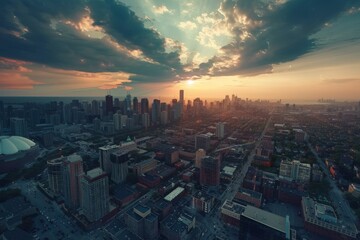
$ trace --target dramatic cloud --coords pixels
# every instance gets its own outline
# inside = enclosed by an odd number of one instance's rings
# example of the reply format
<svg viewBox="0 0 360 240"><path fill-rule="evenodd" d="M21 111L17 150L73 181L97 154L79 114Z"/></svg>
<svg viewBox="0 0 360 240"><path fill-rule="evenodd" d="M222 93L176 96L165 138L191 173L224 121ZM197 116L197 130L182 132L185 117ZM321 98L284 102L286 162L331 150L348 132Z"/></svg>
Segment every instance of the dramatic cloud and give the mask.
<svg viewBox="0 0 360 240"><path fill-rule="evenodd" d="M340 15L348 10L354 7L350 5L355 3L355 1L331 0L321 0L317 1L307 0L277 1L245 0L231 1L233 0L225 0L222 3L219 11L225 16L227 26L233 35L233 41L229 44L221 48L222 54L210 59L207 63L201 64L197 70L200 74L221 75L244 74L256 74L264 72L271 71L272 65L293 60L317 48L316 41L312 36ZM198 22L204 22L206 18L199 18Z"/></svg>
<svg viewBox="0 0 360 240"><path fill-rule="evenodd" d="M160 5L162 6L153 6L153 10L155 14L160 14L171 13L173 12L169 10L165 5Z"/></svg>
<svg viewBox="0 0 360 240"><path fill-rule="evenodd" d="M55 68L88 72L125 72L156 81L167 80L182 70L178 52L165 52L165 41L156 31L146 28L141 20L126 6L113 0L105 1L98 0L80 1L63 0L59 1L16 1L4 0L0 12L0 56L7 58L20 60L42 64Z"/></svg>
<svg viewBox="0 0 360 240"><path fill-rule="evenodd" d="M154 1L110 0L63 0L55 1L33 0L2 0L0 11L0 68L1 88L12 88L19 89L21 84L26 88L51 86L53 82L70 88L72 76L75 85L105 89L127 86L131 84L180 81L192 76L194 79L212 76L255 75L272 71L274 65L296 59L305 54L318 49L325 42L319 42L315 34L325 28L331 28L332 23L342 14L358 14L360 2L355 0L239 0L176 2ZM12 76L16 81L9 83ZM179 13L178 19L175 13Z"/></svg>
<svg viewBox="0 0 360 240"><path fill-rule="evenodd" d="M196 28L197 28L197 26L194 22L188 21L183 21L185 22L180 22L178 25L178 27L182 29L183 30L192 30Z"/></svg>

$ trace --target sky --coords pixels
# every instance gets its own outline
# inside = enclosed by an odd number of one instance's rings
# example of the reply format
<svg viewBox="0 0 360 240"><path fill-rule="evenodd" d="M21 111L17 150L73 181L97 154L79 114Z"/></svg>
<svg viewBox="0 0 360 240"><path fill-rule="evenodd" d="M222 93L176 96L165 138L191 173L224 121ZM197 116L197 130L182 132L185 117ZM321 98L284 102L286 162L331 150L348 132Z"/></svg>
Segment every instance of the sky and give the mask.
<svg viewBox="0 0 360 240"><path fill-rule="evenodd" d="M115 96L124 96L128 91L134 96L178 97L179 89L185 89L185 99L194 97L219 98L227 94L234 94L241 98L262 99L290 99L313 100L321 98L343 100L360 100L360 0L167 0L2 0L0 8L0 96L103 96L109 93Z"/></svg>

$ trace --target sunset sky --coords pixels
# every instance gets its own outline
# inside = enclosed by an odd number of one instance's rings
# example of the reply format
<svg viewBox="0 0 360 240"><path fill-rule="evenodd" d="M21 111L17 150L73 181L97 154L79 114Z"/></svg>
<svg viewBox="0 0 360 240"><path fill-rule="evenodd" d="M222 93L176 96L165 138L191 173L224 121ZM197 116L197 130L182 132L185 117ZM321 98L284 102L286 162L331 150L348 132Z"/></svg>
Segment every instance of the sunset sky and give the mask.
<svg viewBox="0 0 360 240"><path fill-rule="evenodd" d="M167 0L53 0L2 0L0 8L0 96L104 96L109 90L112 95L122 97L130 90L133 96L156 96L177 97L179 89L185 89L186 98L201 97L222 97L226 94L235 94L241 97L269 99L309 99L328 98L342 100L360 100L360 0Z"/></svg>

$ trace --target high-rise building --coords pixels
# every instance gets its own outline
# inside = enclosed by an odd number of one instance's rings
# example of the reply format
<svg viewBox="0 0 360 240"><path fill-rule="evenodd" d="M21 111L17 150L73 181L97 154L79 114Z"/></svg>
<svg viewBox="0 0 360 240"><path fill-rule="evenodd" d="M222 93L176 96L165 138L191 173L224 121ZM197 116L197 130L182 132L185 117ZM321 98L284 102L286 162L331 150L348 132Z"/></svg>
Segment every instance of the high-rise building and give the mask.
<svg viewBox="0 0 360 240"><path fill-rule="evenodd" d="M147 98L142 98L141 101L141 114L148 113L149 113L149 103Z"/></svg>
<svg viewBox="0 0 360 240"><path fill-rule="evenodd" d="M152 121L152 125L157 125L160 121L160 100L156 99L154 99L152 104L151 117Z"/></svg>
<svg viewBox="0 0 360 240"><path fill-rule="evenodd" d="M216 134L215 132L216 137L220 139L224 138L225 132L225 124L222 122L218 122L220 123L216 123Z"/></svg>
<svg viewBox="0 0 360 240"><path fill-rule="evenodd" d="M148 128L150 125L150 117L148 113L143 113L141 116L142 125L144 128Z"/></svg>
<svg viewBox="0 0 360 240"><path fill-rule="evenodd" d="M98 115L100 111L99 110L99 102L95 100L93 100L91 104L91 113L94 115Z"/></svg>
<svg viewBox="0 0 360 240"><path fill-rule="evenodd" d="M81 180L81 197L82 195L81 207L86 218L91 222L97 221L104 217L109 211L109 192L108 177L106 173L100 168L95 168L95 169L88 171Z"/></svg>
<svg viewBox="0 0 360 240"><path fill-rule="evenodd" d="M64 194L65 206L70 209L75 210L80 206L81 200L81 196L80 181L83 176L83 164L81 156L74 154L69 156L68 156L64 162L63 177Z"/></svg>
<svg viewBox="0 0 360 240"><path fill-rule="evenodd" d="M311 166L310 164L300 163L302 162L296 160L290 161L283 160L280 165L280 171L279 176L283 178L288 178L288 179L297 181L302 182L309 182L311 177Z"/></svg>
<svg viewBox="0 0 360 240"><path fill-rule="evenodd" d="M139 113L139 103L137 97L134 97L133 100L133 112L135 113Z"/></svg>
<svg viewBox="0 0 360 240"><path fill-rule="evenodd" d="M125 181L128 173L128 162L129 158L128 155L128 151L125 151L119 150L114 152L110 155L111 165L111 180L117 184Z"/></svg>
<svg viewBox="0 0 360 240"><path fill-rule="evenodd" d="M109 95L108 94L105 98L106 103L105 107L105 111L106 115L110 115L108 114L113 112L113 96Z"/></svg>
<svg viewBox="0 0 360 240"><path fill-rule="evenodd" d="M183 106L184 104L184 90L180 90L179 93L179 101Z"/></svg>
<svg viewBox="0 0 360 240"><path fill-rule="evenodd" d="M119 145L107 145L105 146L99 147L99 160L100 168L104 170L106 173L110 174L111 172L111 164L110 157L111 153L115 152L115 151L119 150Z"/></svg>
<svg viewBox="0 0 360 240"><path fill-rule="evenodd" d="M196 151L195 162L195 167L200 168L201 166L201 162L202 158L206 156L206 151L203 149L199 149Z"/></svg>
<svg viewBox="0 0 360 240"><path fill-rule="evenodd" d="M27 124L24 118L19 118L13 117L15 118L10 118L10 126L12 134L13 135L26 137L28 135L27 130Z"/></svg>
<svg viewBox="0 0 360 240"><path fill-rule="evenodd" d="M158 216L151 212L151 210L148 206L138 205L134 207L134 208L127 211L125 217L125 221L130 231L137 235L138 236L143 239L157 239L158 237Z"/></svg>
<svg viewBox="0 0 360 240"><path fill-rule="evenodd" d="M57 195L63 192L63 166L65 158L66 157L59 157L61 158L54 159L47 161L48 178L49 186L49 187L54 194Z"/></svg>
<svg viewBox="0 0 360 240"><path fill-rule="evenodd" d="M210 136L209 136L205 134L200 134L195 136L195 150L201 149L199 148L206 150L204 151L208 151L210 148Z"/></svg>
<svg viewBox="0 0 360 240"><path fill-rule="evenodd" d="M115 131L118 131L122 128L121 123L121 115L120 113L116 113L114 114L113 115L113 119Z"/></svg>
<svg viewBox="0 0 360 240"><path fill-rule="evenodd" d="M125 99L125 107L126 113L129 113L132 109L132 102L131 98L132 100L130 93L128 93Z"/></svg>
<svg viewBox="0 0 360 240"><path fill-rule="evenodd" d="M209 156L205 156L207 157L202 158L201 162L200 173L200 183L201 185L214 186L218 186L220 182L220 159Z"/></svg>
<svg viewBox="0 0 360 240"><path fill-rule="evenodd" d="M161 114L161 122L160 120L161 124L162 125L166 125L168 121L168 112L166 111L162 111Z"/></svg>

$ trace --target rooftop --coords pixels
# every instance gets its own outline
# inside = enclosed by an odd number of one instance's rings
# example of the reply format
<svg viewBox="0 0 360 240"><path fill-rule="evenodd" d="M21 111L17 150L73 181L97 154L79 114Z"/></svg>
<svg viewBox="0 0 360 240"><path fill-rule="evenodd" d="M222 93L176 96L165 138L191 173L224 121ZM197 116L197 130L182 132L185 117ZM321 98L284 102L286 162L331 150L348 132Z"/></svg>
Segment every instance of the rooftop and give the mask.
<svg viewBox="0 0 360 240"><path fill-rule="evenodd" d="M96 168L94 169L93 169L89 171L88 171L86 175L92 179L97 177L103 174L104 173L102 169L100 168Z"/></svg>
<svg viewBox="0 0 360 240"><path fill-rule="evenodd" d="M75 162L82 161L82 160L81 156L76 154L73 154L67 157L67 161L71 162Z"/></svg>
<svg viewBox="0 0 360 240"><path fill-rule="evenodd" d="M238 192L252 197L252 198L261 199L262 195L261 193L247 189L240 187L238 191Z"/></svg>
<svg viewBox="0 0 360 240"><path fill-rule="evenodd" d="M175 189L166 196L165 195L164 200L171 202L174 199L185 190L185 189L181 187L178 187Z"/></svg>
<svg viewBox="0 0 360 240"><path fill-rule="evenodd" d="M244 211L241 215L246 217L254 221L258 222L262 224L285 234L290 231L290 228L287 228L286 220L287 219L283 217L261 209L251 206L247 205L249 206L246 206Z"/></svg>

